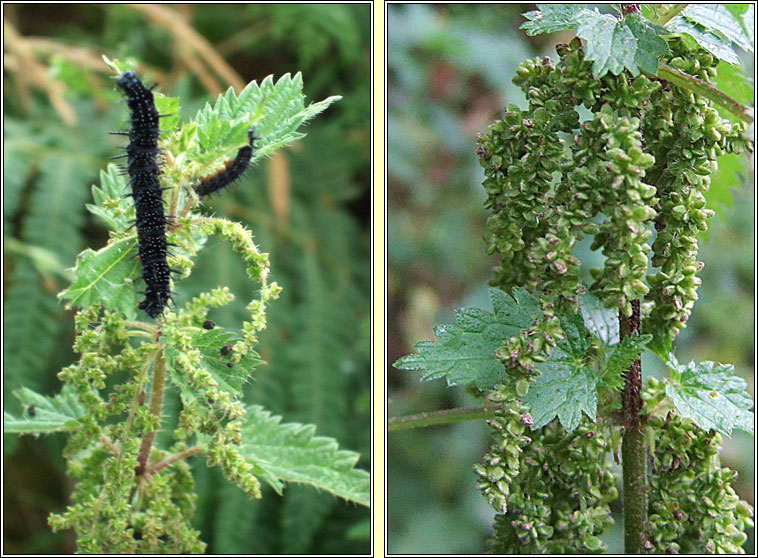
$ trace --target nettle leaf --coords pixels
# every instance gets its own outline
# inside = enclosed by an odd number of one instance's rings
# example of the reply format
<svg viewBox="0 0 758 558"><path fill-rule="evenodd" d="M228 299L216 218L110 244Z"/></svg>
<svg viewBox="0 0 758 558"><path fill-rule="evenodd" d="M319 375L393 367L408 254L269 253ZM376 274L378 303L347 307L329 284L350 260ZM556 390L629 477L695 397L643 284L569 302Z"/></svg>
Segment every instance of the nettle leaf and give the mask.
<svg viewBox="0 0 758 558"><path fill-rule="evenodd" d="M332 438L314 436L316 426L293 423L281 424L281 417L273 415L262 407L255 405L247 408L246 422L242 430L242 442L239 452L255 466L255 472L278 492L282 492L282 482L292 482L306 484L353 502L366 506L370 506L370 474L355 467L360 455L352 451L340 450L336 441Z"/></svg>
<svg viewBox="0 0 758 558"><path fill-rule="evenodd" d="M535 365L542 373L533 382L523 400L529 406L533 422L533 429L541 428L557 417L564 428L568 431L572 431L579 425L582 411L594 421L597 410L597 375L593 369L583 363L582 356L564 352L559 348L555 348L548 361Z"/></svg>
<svg viewBox="0 0 758 558"><path fill-rule="evenodd" d="M615 375L619 375L623 373L627 370L634 360L636 360L645 349L646 345L652 340L653 336L649 334L639 336L630 336L626 337L618 344L615 347L607 362L606 368L608 374Z"/></svg>
<svg viewBox="0 0 758 558"><path fill-rule="evenodd" d="M750 3L747 7L746 11L742 14L741 19L742 26L751 45L753 45L755 41L755 5Z"/></svg>
<svg viewBox="0 0 758 558"><path fill-rule="evenodd" d="M616 76L627 69L633 76L638 76L641 70L656 74L658 67L658 57L670 53L670 48L660 36L669 32L665 29L644 19L637 14L631 14L620 20L607 14L586 22L577 28L577 36L585 40L585 57L593 62L593 74L600 78L609 71Z"/></svg>
<svg viewBox="0 0 758 558"><path fill-rule="evenodd" d="M437 341L427 341L416 344L417 354L400 358L394 364L395 368L407 371L423 371L422 380L434 380L444 377L449 385L473 384L480 389L490 389L503 380L504 366L494 353L501 346L503 341L519 334L521 330L530 327L536 319L542 316L538 301L524 289L518 287L513 289L514 298L495 288L489 289L489 297L495 313L473 308L463 309L456 311L456 325L437 325L434 330Z"/></svg>
<svg viewBox="0 0 758 558"><path fill-rule="evenodd" d="M606 345L610 346L619 343L619 326L617 314L614 310L605 308L598 297L586 291L579 299L581 313L584 319L584 324L591 333Z"/></svg>
<svg viewBox="0 0 758 558"><path fill-rule="evenodd" d="M219 389L235 396L241 395L244 382L250 379L252 370L263 362L255 351L250 350L237 363L233 361L233 351L222 356L221 349L227 344L232 345L239 341L239 336L220 327L208 331L202 330L195 333L191 339L191 345L200 352L200 366L217 382ZM164 351L167 366L173 382L179 389L185 402L198 400L197 392L190 386L187 379L188 375L177 363L179 352L173 345L167 345ZM227 366L231 362L233 366Z"/></svg>
<svg viewBox="0 0 758 558"><path fill-rule="evenodd" d="M751 104L754 98L754 91L752 79L747 77L742 67L738 65L733 65L720 61L717 67L717 71L716 82L718 89L725 93L739 102L747 105ZM719 113L725 118L736 118L731 112L724 110ZM719 157L719 165L723 159Z"/></svg>
<svg viewBox="0 0 758 558"><path fill-rule="evenodd" d="M100 187L92 185L92 193L95 204L86 204L87 209L93 214L101 218L112 230L119 231L126 229L129 225L131 219L126 216L133 204L132 200L124 195L127 191L127 182L117 165L109 164L106 171L100 171Z"/></svg>
<svg viewBox="0 0 758 558"><path fill-rule="evenodd" d="M574 29L581 23L589 18L592 18L595 12L586 9L575 4L537 4L538 10L525 13L523 15L528 21L519 27L524 30L531 36L543 33L552 33L557 31Z"/></svg>
<svg viewBox="0 0 758 558"><path fill-rule="evenodd" d="M706 430L713 429L730 437L733 429L740 429L752 434L754 430L753 402L746 390L747 384L743 379L733 375L734 369L733 365L724 365L707 361L696 364L692 362L686 365L673 365L671 379L666 386L666 393L676 407L682 417L692 419L697 425Z"/></svg>
<svg viewBox="0 0 758 558"><path fill-rule="evenodd" d="M661 36L669 33L666 29L643 18L638 14L630 14L625 17L624 22L629 28L637 40L637 48L634 62L643 71L654 74L658 71L658 57L669 54L670 50L666 42Z"/></svg>
<svg viewBox="0 0 758 558"><path fill-rule="evenodd" d="M233 362L231 352L226 356L221 355L221 348L227 344L233 344L239 340L239 336L220 327L208 331L204 330L194 335L192 341L192 346L200 351L203 365L218 384L219 389L235 395L240 395L243 383L249 378L252 370L263 362L256 351L250 350L241 358L240 362L231 367L227 366L229 362Z"/></svg>
<svg viewBox="0 0 758 558"><path fill-rule="evenodd" d="M137 302L135 288L130 278L135 274L138 262L133 256L137 242L136 234L113 242L96 252L87 249L78 255L74 269L75 279L72 285L57 296L69 300L72 306L86 308L97 302L109 309L122 312L132 320L136 315Z"/></svg>
<svg viewBox="0 0 758 558"><path fill-rule="evenodd" d="M275 82L273 76L269 75L259 84L255 81L249 83L238 96L232 87L219 97L213 107L208 103L200 110L192 121L198 128L198 144L192 148L188 155L191 160L199 160L206 164L215 157L225 158L228 151L236 149L245 144L247 129L251 123L255 123L257 139L253 162L269 155L278 149L304 137L305 133L297 131L299 127L341 98L340 96L331 96L317 103L305 104L302 76L299 72L293 76L288 73L282 76Z"/></svg>
<svg viewBox="0 0 758 558"><path fill-rule="evenodd" d="M713 33L704 26L694 21L679 15L666 24L666 28L671 32L679 33L692 38L696 43L719 59L734 65L739 64L739 58L728 40Z"/></svg>
<svg viewBox="0 0 758 558"><path fill-rule="evenodd" d="M74 388L70 384L65 384L60 393L52 397L43 396L26 387L13 392L24 409L22 416L15 416L8 412L4 412L4 434L45 434L49 433L75 430L79 428L77 420L84 415L85 410L80 403Z"/></svg>
<svg viewBox="0 0 758 558"><path fill-rule="evenodd" d="M640 354L652 339L652 335L630 336L618 342L618 322L614 311L605 311L597 298L589 294L582 297L580 306L582 314L558 315L566 337L559 342L546 361L535 365L542 374L534 380L522 401L530 406L534 429L542 427L557 417L564 428L569 431L575 429L579 424L583 412L594 421L597 413L597 396L598 386L601 381L600 373L618 378ZM607 350L615 345L607 362L593 363L589 351L593 334L599 338Z"/></svg>
<svg viewBox="0 0 758 558"><path fill-rule="evenodd" d="M562 425L568 432L578 427L583 411L594 421L597 410L597 386L599 378L595 370L588 361L587 354L590 344L590 332L585 326L581 314L558 315L566 337L558 342L547 361L534 365L542 373L530 385L529 390L523 400L530 408L533 421L533 429L541 428L557 417Z"/></svg>
<svg viewBox="0 0 758 558"><path fill-rule="evenodd" d="M609 71L614 75L618 75L628 67L634 76L639 73L635 60L637 45L637 40L629 27L620 23L615 17L607 14L597 14L599 16L585 22L577 28L577 36L585 40L585 59L593 61L593 74L600 78Z"/></svg>
<svg viewBox="0 0 758 558"><path fill-rule="evenodd" d="M672 344L671 336L663 334L665 335L654 336L652 340L647 345L647 349L657 355L661 360L666 361L667 355L671 352Z"/></svg>
<svg viewBox="0 0 758 558"><path fill-rule="evenodd" d="M750 52L754 52L754 47L751 39L746 33L742 23L739 19L735 18L732 12L725 6L721 4L689 4L682 12L683 16L703 26L710 31L720 34L744 50Z"/></svg>
<svg viewBox="0 0 758 558"><path fill-rule="evenodd" d="M643 70L650 73L656 73L658 66L658 56L668 54L670 51L665 41L659 36L669 33L666 29L643 18L638 14L630 14L620 20L611 15L568 4L538 4L539 10L523 14L529 21L520 26L530 35L553 32L561 30L576 29L577 35L585 41L585 57L593 62L593 74L599 78L609 72L617 75L626 70L636 77Z"/></svg>
<svg viewBox="0 0 758 558"><path fill-rule="evenodd" d="M558 341L557 346L570 354L578 356L585 356L590 346L590 331L586 328L581 314L571 314L567 315L559 315L561 326L565 334L565 339Z"/></svg>

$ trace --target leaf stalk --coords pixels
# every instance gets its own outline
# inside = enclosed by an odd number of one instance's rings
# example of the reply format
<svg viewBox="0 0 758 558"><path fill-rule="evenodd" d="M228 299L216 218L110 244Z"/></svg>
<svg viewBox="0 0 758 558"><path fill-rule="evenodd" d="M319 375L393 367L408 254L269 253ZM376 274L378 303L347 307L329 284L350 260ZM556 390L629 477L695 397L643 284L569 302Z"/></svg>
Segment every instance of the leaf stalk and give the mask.
<svg viewBox="0 0 758 558"><path fill-rule="evenodd" d="M388 432L460 422L490 418L496 407L495 405L489 405L475 408L461 408L419 413L419 414L390 418L388 421Z"/></svg>

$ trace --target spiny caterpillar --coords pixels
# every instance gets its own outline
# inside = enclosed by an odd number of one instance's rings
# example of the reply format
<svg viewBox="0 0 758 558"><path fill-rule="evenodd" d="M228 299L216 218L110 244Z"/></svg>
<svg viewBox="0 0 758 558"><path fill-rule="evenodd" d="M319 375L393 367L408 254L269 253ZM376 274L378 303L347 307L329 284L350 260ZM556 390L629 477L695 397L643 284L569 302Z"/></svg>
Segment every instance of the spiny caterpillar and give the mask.
<svg viewBox="0 0 758 558"><path fill-rule="evenodd" d="M200 197L207 196L232 184L244 176L253 154L254 146L254 141L258 138L254 135L255 131L255 126L251 126L248 130L248 144L239 149L234 159L225 162L225 167L217 172L213 174L200 178L194 189Z"/></svg>
<svg viewBox="0 0 758 558"><path fill-rule="evenodd" d="M169 283L171 270L167 262L166 225L169 219L165 216L161 189L159 181L160 169L158 161L158 138L160 133L159 122L160 116L155 106L152 90L145 87L138 77L131 71L125 71L117 80L117 84L126 93L131 119L131 130L127 133L118 133L129 137L129 143L126 147L127 170L132 191L130 195L134 200L136 215L135 223L138 239L138 254L143 266L143 279L146 283L145 298L138 306L154 319L162 313L172 294Z"/></svg>

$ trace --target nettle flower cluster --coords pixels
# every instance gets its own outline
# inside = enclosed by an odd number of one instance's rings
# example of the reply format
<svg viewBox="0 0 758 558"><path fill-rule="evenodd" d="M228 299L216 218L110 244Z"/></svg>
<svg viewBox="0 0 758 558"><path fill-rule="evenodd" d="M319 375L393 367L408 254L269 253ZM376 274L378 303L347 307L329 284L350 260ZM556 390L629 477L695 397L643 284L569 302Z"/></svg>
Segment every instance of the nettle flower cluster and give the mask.
<svg viewBox="0 0 758 558"><path fill-rule="evenodd" d="M707 229L707 222L713 213L705 207L704 195L720 153L742 151L749 147L744 124L723 120L709 101L676 86L641 75L633 79L628 73L593 77L591 62L585 61L580 41L576 38L568 45L559 45L557 66L549 57L524 61L513 81L523 89L530 105L526 112L510 104L503 118L478 138L477 149L486 177L483 185L488 195L486 206L492 213L488 220L488 252L501 258L492 283L508 291L515 285L523 286L562 308L575 311L584 288L579 281L580 262L572 253L573 246L587 235L593 235L592 250L601 249L606 258L603 269L593 269L591 289L608 306L631 316L631 300L644 298L642 331L673 338L685 323L697 296L698 279L695 275L704 265L697 261L697 234ZM690 52L680 40L671 40L672 65L709 82L717 61L705 51ZM589 116L580 119L579 106L590 111ZM648 274L650 253L655 270Z"/></svg>
<svg viewBox="0 0 758 558"><path fill-rule="evenodd" d="M683 554L744 554L742 546L747 538L746 529L754 525L752 507L738 496L731 485L738 473L720 465L718 450L721 445L721 434L698 428L693 421L670 412L665 416L652 416L648 424L648 439L651 467L649 512L650 535L645 545L647 550L654 553ZM642 396L648 409L665 398L665 384L651 377Z"/></svg>
<svg viewBox="0 0 758 558"><path fill-rule="evenodd" d="M608 463L609 444L617 449L620 433L609 421L596 424L584 416L578 429L568 433L554 422L533 432L528 407L521 402L539 363L563 333L556 311L578 312L578 298L586 290L579 280L581 262L571 251L587 234L594 238L590 249L603 251L604 268L591 270L590 289L608 307L629 318L638 300L642 308L642 330L664 347L683 328L698 294L697 234L705 230L713 212L705 208L705 197L718 155L752 149L743 124L722 119L708 100L662 80L626 73L595 77L578 38L567 45L558 45L559 62L547 58L524 61L513 80L525 93L530 107L524 111L510 104L503 117L478 137L476 152L485 171L488 252L500 258L491 283L509 293L517 285L539 296L544 317L515 337L505 340L497 352L509 376L487 396L500 407L490 422L494 443L476 470L480 490L497 513L491 551L498 553L598 553L606 550L598 537L611 523L609 503L617 497L616 480ZM720 439L687 421L652 416L646 430L660 441L650 452L660 475L652 481L649 506L651 529L647 550L661 552L738 552L751 517L729 485L733 473L720 467L715 452ZM666 63L705 82L713 80L717 60L703 50L690 50L679 38L668 41L672 53ZM676 468L671 454L688 461L688 467ZM677 501L686 492L703 501ZM693 482L703 490L692 491Z"/></svg>
<svg viewBox="0 0 758 558"><path fill-rule="evenodd" d="M535 431L528 431L533 422L526 406L518 402L517 394L503 385L490 393L488 400L502 405L487 423L493 430L493 443L489 451L474 469L479 478L478 488L496 511L493 537L489 542L489 551L494 554L586 554L603 552L606 548L599 537L613 522L609 504L618 497L617 478L606 464L609 449L606 436L599 434L598 426L585 419L577 429L567 432L556 420Z"/></svg>

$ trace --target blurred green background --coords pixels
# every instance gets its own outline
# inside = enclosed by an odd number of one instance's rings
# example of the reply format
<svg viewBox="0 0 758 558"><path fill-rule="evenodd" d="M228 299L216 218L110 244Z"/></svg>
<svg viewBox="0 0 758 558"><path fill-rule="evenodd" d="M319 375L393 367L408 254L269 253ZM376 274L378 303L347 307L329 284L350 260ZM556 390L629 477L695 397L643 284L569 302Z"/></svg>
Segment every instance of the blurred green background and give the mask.
<svg viewBox="0 0 758 558"><path fill-rule="evenodd" d="M92 201L91 189L120 142L105 133L126 128L127 110L101 57L131 61L146 84L157 82L159 92L180 98L182 122L231 85L239 91L249 81L302 71L307 104L335 94L344 97L304 128L307 137L250 170L242 182L213 199L203 210L240 221L252 229L257 245L272 258L271 278L285 289L267 311L268 327L257 349L268 364L257 368L245 398L283 416L285 422L316 423L317 434L337 438L341 447L361 452L360 468L370 470L370 103L371 5L304 5L142 5L24 4L4 5L4 149L3 153L4 251L4 405L16 411L13 390L23 385L50 395L61 389L56 373L72 361L73 314L57 301L56 294L67 286L76 255L85 248L99 249L106 244L107 230L84 209ZM283 498L266 489L263 500L249 502L241 491L194 457L191 463L199 492L195 522L211 554L369 553L370 511L302 486L288 486ZM72 532L52 534L46 523L48 513L63 511L72 488L60 454L66 439L57 435L38 438L4 437L4 554L65 554L74 551ZM174 286L180 305L197 292L222 284L238 296L235 303L210 315L220 325L237 328L256 287L247 280L242 262L227 245L212 238L201 254L191 277ZM176 394L168 393L165 405L167 415L178 403Z"/></svg>
<svg viewBox="0 0 758 558"><path fill-rule="evenodd" d="M443 381L419 383L419 374L400 372L390 366L398 358L413 351L414 343L433 338L432 326L453 321L453 310L466 305L489 309L485 288L495 261L485 254L483 238L485 221L483 175L474 151L476 132L484 132L510 102L526 108L523 93L510 82L518 65L526 58L548 55L556 60L555 43L569 42L572 32L528 37L519 29L523 12L534 9L535 5L394 5L388 5L388 417L482 404L459 388L446 388ZM489 434L483 420L454 425L388 433L388 552L393 553L482 553L491 529L494 512L476 490L472 466L487 450ZM741 165L720 163L722 171L713 181L710 199L728 201L727 207L713 202L718 213L701 245L700 259L705 262L699 300L685 329L674 344L680 361L709 360L735 364L736 373L748 381L748 391L754 394L754 186L750 161L741 179L733 171ZM741 473L735 487L741 497L754 504L754 438L739 431L723 445L722 462ZM616 524L605 538L611 552L623 552L619 507L614 510ZM654 358L643 358L643 374L661 375L664 371ZM587 243L577 252L581 260L599 262L602 256L589 253ZM753 56L744 60L746 75L753 75ZM755 546L752 531L745 546L749 555Z"/></svg>

